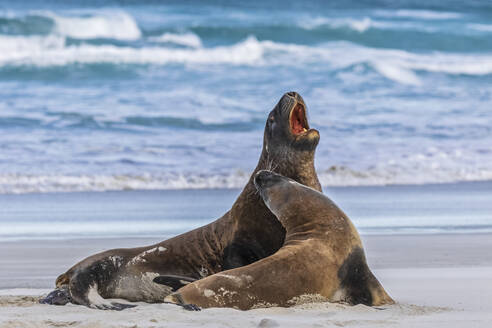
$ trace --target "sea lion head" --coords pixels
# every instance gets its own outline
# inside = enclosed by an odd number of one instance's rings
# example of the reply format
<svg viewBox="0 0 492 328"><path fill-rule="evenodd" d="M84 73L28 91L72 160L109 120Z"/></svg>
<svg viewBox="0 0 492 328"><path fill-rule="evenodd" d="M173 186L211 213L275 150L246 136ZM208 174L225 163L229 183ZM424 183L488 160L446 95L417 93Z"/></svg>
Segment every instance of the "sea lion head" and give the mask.
<svg viewBox="0 0 492 328"><path fill-rule="evenodd" d="M292 180L281 175L268 170L259 170L255 175L254 180L254 184L258 191L263 197L268 199L269 189L277 187L280 185L284 185Z"/></svg>
<svg viewBox="0 0 492 328"><path fill-rule="evenodd" d="M289 178L267 170L260 170L255 174L254 181L255 186L257 189L265 204L270 210L271 212L275 214L280 221L282 220L279 214L285 211L287 207L297 207L300 200L302 203L302 195L307 187ZM306 201L310 201L309 197ZM309 190L313 190L310 187Z"/></svg>
<svg viewBox="0 0 492 328"><path fill-rule="evenodd" d="M264 142L263 149L270 157L283 158L287 153L291 153L296 150L299 157L303 153L313 153L319 141L320 136L318 131L309 127L307 116L307 108L302 97L297 92L287 92L282 96L280 100L268 116L264 133Z"/></svg>

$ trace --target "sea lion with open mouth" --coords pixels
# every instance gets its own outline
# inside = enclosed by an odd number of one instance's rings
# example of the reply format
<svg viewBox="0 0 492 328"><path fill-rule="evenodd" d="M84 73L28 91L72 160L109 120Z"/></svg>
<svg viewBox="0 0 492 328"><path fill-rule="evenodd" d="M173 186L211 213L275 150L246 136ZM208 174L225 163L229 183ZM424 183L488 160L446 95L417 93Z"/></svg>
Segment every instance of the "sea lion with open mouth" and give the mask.
<svg viewBox="0 0 492 328"><path fill-rule="evenodd" d="M260 307L280 306L285 307L294 305L302 299L311 298L373 306L394 303L370 270L367 264L358 232L349 219L330 199L318 191L275 173L263 170L257 173L254 182L267 207L271 210L286 229L286 237L282 248L274 254L249 265L215 274L182 287L177 292L166 297L165 301L184 306L188 309L195 310L199 307L231 307L243 310ZM157 277L155 281L160 282L161 278Z"/></svg>
<svg viewBox="0 0 492 328"><path fill-rule="evenodd" d="M244 266L275 253L284 243L285 229L265 205L257 192L253 183L254 174L261 169L270 169L318 190L322 190L314 168L314 153L320 137L318 131L309 128L307 117L306 106L301 96L293 91L284 95L269 114L264 131L263 149L257 166L248 182L230 210L223 216L210 224L185 233L151 246L110 250L85 258L56 279L56 290L40 301L49 304L63 304L70 302L95 308L120 310L132 305L111 302L106 298L119 298L131 301L160 302L175 289L190 282L221 271ZM154 283L153 279L158 276L168 284L163 285Z"/></svg>

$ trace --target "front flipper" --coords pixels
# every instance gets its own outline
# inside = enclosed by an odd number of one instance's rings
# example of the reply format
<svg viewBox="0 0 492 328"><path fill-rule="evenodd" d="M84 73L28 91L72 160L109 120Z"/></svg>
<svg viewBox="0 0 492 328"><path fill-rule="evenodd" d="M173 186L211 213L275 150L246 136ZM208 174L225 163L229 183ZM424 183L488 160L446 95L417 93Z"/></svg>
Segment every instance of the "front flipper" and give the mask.
<svg viewBox="0 0 492 328"><path fill-rule="evenodd" d="M164 299L164 303L172 304L177 305L188 311L201 311L201 308L195 304L185 303L182 297L179 293L174 293L170 295L169 295Z"/></svg>
<svg viewBox="0 0 492 328"><path fill-rule="evenodd" d="M125 309L130 308L136 307L136 305L124 303L110 302L112 301L102 298L97 289L97 284L93 284L89 289L87 294L84 298L83 302L78 302L80 303L94 309L107 310L111 310L120 311Z"/></svg>
<svg viewBox="0 0 492 328"><path fill-rule="evenodd" d="M183 276L173 275L162 275L153 279L153 282L171 287L173 292L186 285L198 279Z"/></svg>
<svg viewBox="0 0 492 328"><path fill-rule="evenodd" d="M45 297L39 300L39 303L43 304L58 305L64 305L73 301L69 293L67 288L58 288L51 292Z"/></svg>

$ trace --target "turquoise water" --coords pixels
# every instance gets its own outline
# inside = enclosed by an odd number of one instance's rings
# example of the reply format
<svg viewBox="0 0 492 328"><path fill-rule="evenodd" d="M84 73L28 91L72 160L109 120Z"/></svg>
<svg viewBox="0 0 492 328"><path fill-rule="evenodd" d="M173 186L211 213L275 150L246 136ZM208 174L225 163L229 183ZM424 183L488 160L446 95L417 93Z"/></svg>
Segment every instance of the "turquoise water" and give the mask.
<svg viewBox="0 0 492 328"><path fill-rule="evenodd" d="M323 186L450 182L492 179L492 2L486 1L366 1L255 1L232 3L221 1L158 2L154 1L29 1L0 3L0 193L147 189L241 188L259 157L263 127L266 116L284 92L294 90L303 94L309 108L310 123L322 133L316 163Z"/></svg>

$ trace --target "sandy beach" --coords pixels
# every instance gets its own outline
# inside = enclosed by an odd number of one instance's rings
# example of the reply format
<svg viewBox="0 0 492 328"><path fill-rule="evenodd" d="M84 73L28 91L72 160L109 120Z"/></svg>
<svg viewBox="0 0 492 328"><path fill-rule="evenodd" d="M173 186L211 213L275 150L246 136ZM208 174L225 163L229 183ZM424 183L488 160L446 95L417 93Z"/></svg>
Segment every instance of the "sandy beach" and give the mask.
<svg viewBox="0 0 492 328"><path fill-rule="evenodd" d="M38 298L53 289L55 278L74 264L87 256L107 249L152 244L179 232L210 221L225 211L239 190L136 191L122 192L0 195L0 222L4 228L0 242L0 328L33 327L335 327L345 326L358 327L372 326L405 327L491 327L492 316L492 233L488 232L490 227L490 182L435 185L372 187L325 187L325 192L350 216L361 233L369 265L390 295L396 300L398 304L377 308L310 302L290 308L257 309L245 312L231 309L209 309L198 312L188 312L172 305L138 303L138 307L120 312L94 310L78 305L52 306L38 304ZM152 228L156 235L144 237Z"/></svg>
<svg viewBox="0 0 492 328"><path fill-rule="evenodd" d="M357 327L374 326L409 327L489 327L492 322L492 255L488 250L492 249L492 234L443 234L439 235L367 235L363 237L369 263L378 278L393 298L398 302L394 305L375 308L360 305L354 306L326 303L312 303L300 304L292 308L273 308L244 311L229 309L207 309L200 312L188 312L172 305L138 303L138 307L120 312L94 310L75 305L57 306L41 305L37 303L39 296L48 292L56 275L75 261L95 251L120 245L132 246L153 243L154 239L84 239L65 241L21 241L1 243L0 261L2 269L0 279L0 327L189 327L193 326L210 327Z"/></svg>

